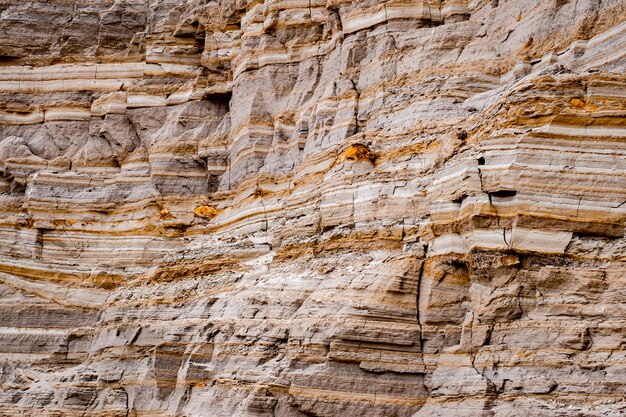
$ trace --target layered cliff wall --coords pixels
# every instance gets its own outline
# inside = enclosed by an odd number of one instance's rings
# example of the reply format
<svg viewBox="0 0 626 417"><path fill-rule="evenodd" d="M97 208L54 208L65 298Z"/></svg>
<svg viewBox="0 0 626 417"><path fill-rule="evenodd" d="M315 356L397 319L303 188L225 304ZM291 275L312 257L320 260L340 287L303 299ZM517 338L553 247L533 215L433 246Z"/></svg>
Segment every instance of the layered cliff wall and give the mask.
<svg viewBox="0 0 626 417"><path fill-rule="evenodd" d="M626 414L626 3L622 0L217 0L3 0L0 11L0 416L617 416Z"/></svg>

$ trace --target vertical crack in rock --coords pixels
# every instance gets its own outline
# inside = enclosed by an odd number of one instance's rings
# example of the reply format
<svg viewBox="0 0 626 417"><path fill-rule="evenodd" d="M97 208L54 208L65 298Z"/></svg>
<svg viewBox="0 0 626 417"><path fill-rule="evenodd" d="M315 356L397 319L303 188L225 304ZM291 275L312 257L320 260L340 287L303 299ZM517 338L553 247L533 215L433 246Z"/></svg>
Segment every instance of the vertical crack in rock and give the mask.
<svg viewBox="0 0 626 417"><path fill-rule="evenodd" d="M425 351L424 350L424 335L423 324L420 317L420 298L422 291L422 280L426 263L428 258L428 245L425 245L424 250L424 257L420 265L418 275L416 297L416 318L419 328L419 347L421 352Z"/></svg>
<svg viewBox="0 0 626 417"><path fill-rule="evenodd" d="M120 388L124 394L125 396L125 417L129 417L130 415L129 396L127 390L124 386L121 386Z"/></svg>
<svg viewBox="0 0 626 417"><path fill-rule="evenodd" d="M359 121L359 110L360 94L356 84L354 80L350 79L351 84L354 91L356 95L356 98L354 106L354 116L355 130L353 134L356 134L360 132Z"/></svg>

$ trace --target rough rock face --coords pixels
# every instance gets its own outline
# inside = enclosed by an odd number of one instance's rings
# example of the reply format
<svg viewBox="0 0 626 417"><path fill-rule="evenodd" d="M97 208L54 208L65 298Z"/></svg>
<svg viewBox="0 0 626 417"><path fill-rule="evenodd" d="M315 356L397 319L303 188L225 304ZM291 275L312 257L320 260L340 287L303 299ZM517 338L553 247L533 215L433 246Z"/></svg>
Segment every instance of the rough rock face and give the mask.
<svg viewBox="0 0 626 417"><path fill-rule="evenodd" d="M3 0L0 11L0 416L618 416L626 414L626 5L624 0L87 0Z"/></svg>

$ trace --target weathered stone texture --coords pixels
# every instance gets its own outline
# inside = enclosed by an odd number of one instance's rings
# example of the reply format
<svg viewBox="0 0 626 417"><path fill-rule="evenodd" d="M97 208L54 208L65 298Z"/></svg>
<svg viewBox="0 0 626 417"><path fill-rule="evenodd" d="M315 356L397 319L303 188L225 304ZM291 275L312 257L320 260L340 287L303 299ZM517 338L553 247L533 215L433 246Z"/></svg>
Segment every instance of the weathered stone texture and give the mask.
<svg viewBox="0 0 626 417"><path fill-rule="evenodd" d="M626 3L622 0L97 0L2 1L0 13L0 416L490 416L626 416Z"/></svg>

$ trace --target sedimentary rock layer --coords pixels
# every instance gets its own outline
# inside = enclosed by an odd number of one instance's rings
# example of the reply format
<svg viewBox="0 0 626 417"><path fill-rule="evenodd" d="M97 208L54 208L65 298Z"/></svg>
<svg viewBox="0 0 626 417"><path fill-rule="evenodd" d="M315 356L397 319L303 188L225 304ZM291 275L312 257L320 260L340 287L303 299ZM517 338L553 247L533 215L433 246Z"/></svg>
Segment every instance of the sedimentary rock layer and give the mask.
<svg viewBox="0 0 626 417"><path fill-rule="evenodd" d="M264 0L76 0L30 1L5 0L0 11L0 416L521 416L616 416L626 414L626 293L626 5L623 0L429 0Z"/></svg>

